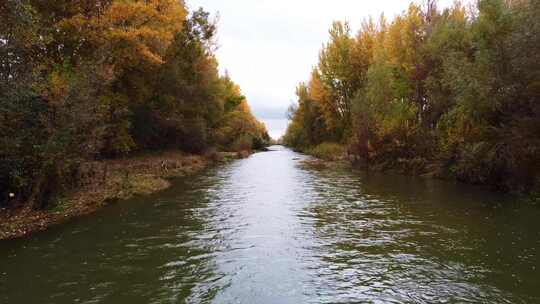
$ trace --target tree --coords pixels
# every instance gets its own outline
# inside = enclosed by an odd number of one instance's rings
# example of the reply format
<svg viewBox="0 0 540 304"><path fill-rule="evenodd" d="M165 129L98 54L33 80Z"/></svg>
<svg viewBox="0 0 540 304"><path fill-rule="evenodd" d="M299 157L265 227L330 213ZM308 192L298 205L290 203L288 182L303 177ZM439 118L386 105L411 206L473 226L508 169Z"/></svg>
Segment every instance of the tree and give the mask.
<svg viewBox="0 0 540 304"><path fill-rule="evenodd" d="M188 17L183 1L171 0L126 1L122 0L49 1L37 0L8 0L0 3L0 121L0 204L9 199L8 193L17 193L16 201L38 209L47 207L62 193L78 186L77 171L82 163L101 158L125 156L135 150L178 148L191 152L203 152L215 142L219 128L228 123L225 110L247 127L243 133L251 142L260 145L269 140L265 127L252 115L245 99L230 78L219 76L217 60L214 55L216 26L203 9L196 10Z"/></svg>
<svg viewBox="0 0 540 304"><path fill-rule="evenodd" d="M306 148L329 138L324 135L334 135L334 141L350 144L348 149L357 159L373 163L378 167L451 176L466 182L490 184L500 189L524 190L539 186L537 172L540 165L540 146L537 134L540 130L538 98L540 85L538 81L540 40L538 34L540 6L534 1L480 0L476 11L469 11L457 3L441 12L434 1L428 1L424 7L412 3L407 10L389 23L382 17L377 25L370 20L364 22L354 40L346 23L335 22L330 29L330 41L323 47L317 68L313 72L306 88L302 88L298 103L291 115L292 120L285 138L289 144ZM318 105L327 132L314 137L310 135L317 121L310 118L310 100Z"/></svg>

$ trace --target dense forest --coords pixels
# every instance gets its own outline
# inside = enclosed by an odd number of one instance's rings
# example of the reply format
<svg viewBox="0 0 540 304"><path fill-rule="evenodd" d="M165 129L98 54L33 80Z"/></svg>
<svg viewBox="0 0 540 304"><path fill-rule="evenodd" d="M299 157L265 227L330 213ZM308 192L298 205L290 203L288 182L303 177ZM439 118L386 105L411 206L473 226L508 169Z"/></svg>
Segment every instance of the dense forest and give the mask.
<svg viewBox="0 0 540 304"><path fill-rule="evenodd" d="M382 16L377 22L372 19L365 20L357 34L352 36L348 22L335 22L330 29L330 39L320 52L319 60L307 83L300 83L297 89L298 102L289 109L290 124L284 139L284 143L301 150L317 149L331 153L341 148L355 162L365 167L454 178L464 182L490 185L502 190L527 191L538 189L540 175L540 36L540 1L526 0L480 0L472 7L456 2L452 7L440 10L434 0L421 5L412 4L401 14L389 21Z"/></svg>
<svg viewBox="0 0 540 304"><path fill-rule="evenodd" d="M0 207L12 204L24 204L39 208L45 208L54 195L76 185L75 176L80 165L86 161L121 157L152 150L175 149L201 154L213 149L239 151L263 146L269 139L265 126L254 118L240 89L227 75L220 75L216 58L216 22L202 9L189 12L181 0L164 0L128 1L124 0L5 0L0 2Z"/></svg>

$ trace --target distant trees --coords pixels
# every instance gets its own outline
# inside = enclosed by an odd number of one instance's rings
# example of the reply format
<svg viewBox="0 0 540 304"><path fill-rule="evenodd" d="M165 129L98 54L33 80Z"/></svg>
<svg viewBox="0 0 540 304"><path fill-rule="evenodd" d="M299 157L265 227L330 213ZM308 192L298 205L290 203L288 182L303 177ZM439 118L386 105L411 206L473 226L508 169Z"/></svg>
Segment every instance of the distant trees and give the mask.
<svg viewBox="0 0 540 304"><path fill-rule="evenodd" d="M223 92L225 93L222 97L225 102L223 118L216 123L215 140L216 144L221 147L228 147L234 151L238 151L253 148L259 149L264 147L271 140L264 124L256 120L252 114L246 98L242 95L239 87L226 75L222 78L222 83L224 86Z"/></svg>
<svg viewBox="0 0 540 304"><path fill-rule="evenodd" d="M540 29L540 4L536 1L480 0L474 9L468 10L459 3L442 11L437 9L435 1L429 1L423 7L412 3L406 11L388 23L383 16L377 24L370 19L364 22L356 37L351 36L346 24L335 22L330 31L330 42L322 49L319 63L307 85L300 84L301 92L284 140L291 145L304 148L329 141L347 144L351 152L365 164L372 164L385 169L395 169L411 172L450 175L467 182L489 184L508 190L527 190L539 185L540 153L539 79ZM306 119L306 108L317 108L315 114L316 118ZM315 137L308 135L312 129L323 130Z"/></svg>
<svg viewBox="0 0 540 304"><path fill-rule="evenodd" d="M216 26L207 13L201 9L189 13L182 2L175 0L124 1L120 0L57 1L29 0L7 0L0 3L0 206L5 205L10 192L17 196L11 202L28 203L37 208L45 207L55 195L77 184L74 178L81 163L96 158L123 156L135 151L152 149L175 148L200 153L212 146L233 150L231 138L242 138L251 145L241 146L247 150L268 140L265 127L254 118L238 88L229 77L219 75L217 61L214 55ZM226 126L231 126L227 133L223 131Z"/></svg>

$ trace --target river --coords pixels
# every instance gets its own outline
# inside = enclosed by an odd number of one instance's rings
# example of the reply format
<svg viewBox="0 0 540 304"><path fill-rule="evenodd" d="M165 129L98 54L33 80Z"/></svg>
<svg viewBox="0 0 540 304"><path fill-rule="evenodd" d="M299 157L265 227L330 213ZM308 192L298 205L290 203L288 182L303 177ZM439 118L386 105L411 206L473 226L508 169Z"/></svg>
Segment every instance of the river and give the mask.
<svg viewBox="0 0 540 304"><path fill-rule="evenodd" d="M369 174L334 168L316 169L301 165L307 157L276 145L271 152L256 153L248 158L210 169L196 176L176 180L173 187L163 192L112 205L93 215L64 224L27 238L0 243L0 303L44 304L49 303L304 303L540 303L540 207L536 204L469 186L434 180L382 174Z"/></svg>

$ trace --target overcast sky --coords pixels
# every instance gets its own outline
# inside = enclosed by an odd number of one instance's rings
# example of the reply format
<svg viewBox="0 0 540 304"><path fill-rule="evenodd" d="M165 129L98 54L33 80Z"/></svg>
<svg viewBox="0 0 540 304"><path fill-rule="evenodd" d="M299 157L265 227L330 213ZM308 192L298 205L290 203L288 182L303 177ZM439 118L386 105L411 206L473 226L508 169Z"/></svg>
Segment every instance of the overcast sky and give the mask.
<svg viewBox="0 0 540 304"><path fill-rule="evenodd" d="M191 10L201 6L214 15L219 14L218 35L219 48L217 54L221 71L227 70L235 82L239 84L247 97L253 111L258 118L266 122L273 137L279 137L284 130L286 109L295 99L295 87L299 82L308 80L311 69L317 63L318 55L323 43L329 39L328 30L333 20L348 20L355 34L362 20L370 15L377 19L382 12L389 19L407 9L410 0L328 0L324 1L314 0L186 0ZM439 0L439 7L449 6L454 0Z"/></svg>

